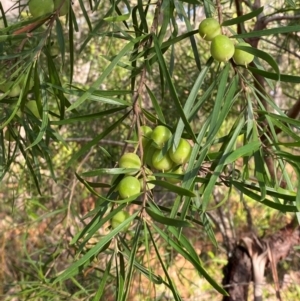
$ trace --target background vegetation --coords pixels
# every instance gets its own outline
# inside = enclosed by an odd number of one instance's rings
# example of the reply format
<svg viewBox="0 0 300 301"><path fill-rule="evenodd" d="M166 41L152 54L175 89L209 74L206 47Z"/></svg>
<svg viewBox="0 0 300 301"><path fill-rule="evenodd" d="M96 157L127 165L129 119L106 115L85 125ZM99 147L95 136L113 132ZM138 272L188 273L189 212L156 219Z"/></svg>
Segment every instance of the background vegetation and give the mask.
<svg viewBox="0 0 300 301"><path fill-rule="evenodd" d="M300 195L298 187L299 167L299 73L299 7L300 1L228 1L166 0L154 2L146 1L90 1L79 0L70 5L68 16L59 17L59 10L48 16L31 18L26 2L14 1L7 11L1 0L0 67L2 78L15 86L24 81L20 94L10 98L7 92L0 95L0 179L0 249L0 300L217 300L221 300L224 290L221 283L228 253L243 234L253 232L260 236L273 233L295 218L299 219ZM117 164L120 157L126 151L141 151L139 127L145 124L154 127L159 124L167 125L173 134L169 147L177 144L181 136L187 138L194 148L179 185L165 184L165 174L156 172L155 190L144 193L136 199L120 201L111 183L113 175L124 174ZM236 66L233 61L219 64L210 57L210 43L200 38L197 31L198 25L205 17L216 17L223 25L224 33L234 39L251 43L256 58L251 66ZM289 257L278 266L282 297L287 301L300 296L298 252L296 247ZM129 219L115 229L110 228L110 219L122 208L131 213ZM263 292L266 300L275 300L274 280L269 270ZM26 106L27 100L36 100L40 118L36 117ZM6 130L12 136L11 142L5 139ZM130 223L130 229L124 233L121 229Z"/></svg>

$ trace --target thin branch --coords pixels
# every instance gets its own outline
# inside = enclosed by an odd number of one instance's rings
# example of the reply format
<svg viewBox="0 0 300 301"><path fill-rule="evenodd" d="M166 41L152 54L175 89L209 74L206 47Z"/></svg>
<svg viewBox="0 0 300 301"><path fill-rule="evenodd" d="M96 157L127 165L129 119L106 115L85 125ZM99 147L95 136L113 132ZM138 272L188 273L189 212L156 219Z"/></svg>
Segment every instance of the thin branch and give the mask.
<svg viewBox="0 0 300 301"><path fill-rule="evenodd" d="M283 16L276 15L275 16L269 17L265 17L264 20L265 25L266 25L271 22L277 21L288 20L296 20L300 19L300 15L291 16L287 15L281 15Z"/></svg>
<svg viewBox="0 0 300 301"><path fill-rule="evenodd" d="M216 4L218 13L218 20L221 25L222 23L222 18L223 20L222 11L222 7L220 1L221 0L216 0Z"/></svg>
<svg viewBox="0 0 300 301"><path fill-rule="evenodd" d="M287 113L287 116L294 119L297 117L300 111L300 99L298 99L298 101L291 107Z"/></svg>
<svg viewBox="0 0 300 301"><path fill-rule="evenodd" d="M275 43L265 38L261 37L261 41L262 40L280 49L281 50L283 50L288 53L294 56L299 59L300 59L300 54L299 56L296 52L289 50L291 49L286 48L281 45L280 45L277 43Z"/></svg>
<svg viewBox="0 0 300 301"><path fill-rule="evenodd" d="M70 137L63 140L70 142L88 142L93 140L93 138L87 137ZM110 145L119 146L123 147L125 144L125 142L116 141L110 140L106 140L104 139L100 141L99 144L105 144Z"/></svg>
<svg viewBox="0 0 300 301"><path fill-rule="evenodd" d="M240 0L235 0L236 12L238 17L242 16L243 14L242 4ZM240 34L244 32L245 32L245 30L244 23L242 22L237 24L237 33Z"/></svg>
<svg viewBox="0 0 300 301"><path fill-rule="evenodd" d="M274 262L273 253L273 249L272 251L269 244L267 241L267 246L268 258L271 266L272 274L275 286L277 300L282 301L280 293L280 289L279 282L278 273L277 269L276 262Z"/></svg>

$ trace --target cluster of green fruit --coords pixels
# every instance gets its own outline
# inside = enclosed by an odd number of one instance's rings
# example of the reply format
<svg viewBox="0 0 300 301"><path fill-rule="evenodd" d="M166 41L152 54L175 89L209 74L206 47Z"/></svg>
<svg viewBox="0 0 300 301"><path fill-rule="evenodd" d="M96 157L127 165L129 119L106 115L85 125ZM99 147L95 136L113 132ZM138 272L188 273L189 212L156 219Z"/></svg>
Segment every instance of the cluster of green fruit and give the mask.
<svg viewBox="0 0 300 301"><path fill-rule="evenodd" d="M55 10L60 9L59 11L59 15L62 16L68 14L69 10L70 0L29 0L28 6L30 12L33 17L39 17L48 14L52 14Z"/></svg>
<svg viewBox="0 0 300 301"><path fill-rule="evenodd" d="M181 138L175 151L172 147L168 150L162 150L168 141L171 139L172 135L171 131L166 126L159 125L153 130L147 126L141 126L142 141L143 151L144 149L143 165L139 156L135 153L126 153L119 159L119 168L133 169L137 170L128 172L118 184L117 189L121 199L126 199L139 193L145 189L149 190L153 189L154 185L147 182L155 180L152 169L154 169L166 173L183 174L183 165L189 160L191 152L191 144L185 139ZM176 184L179 180L176 178L166 177L166 180ZM145 166L143 174L141 171L142 165ZM146 187L144 189L144 183L146 183Z"/></svg>
<svg viewBox="0 0 300 301"><path fill-rule="evenodd" d="M190 157L192 148L189 142L185 139L181 138L177 147L175 150L171 147L167 150L168 144L172 137L172 133L166 126L158 125L153 130L148 126L141 126L140 129L142 137L141 141L143 149L143 162L137 153L126 153L119 159L119 168L130 169L120 181L116 182L119 177L114 177L112 183L112 184L116 186L115 190L118 191L120 199L125 199L133 197L143 191L148 191L154 188L154 184L149 181L156 181L156 177L153 174L154 169L160 171L166 174L165 180L173 184L179 183L180 181L176 175L182 175L184 172L184 164L187 163ZM129 216L125 210L119 212L113 217L111 222L112 228L116 227Z"/></svg>
<svg viewBox="0 0 300 301"><path fill-rule="evenodd" d="M202 38L208 41L211 41L211 45L210 50L212 57L216 60L220 62L226 62L232 58L237 65L242 65L247 66L253 61L254 57L253 55L245 51L236 48L232 40L226 36L222 34L220 25L218 21L213 18L207 18L200 23L199 28L199 33ZM245 42L241 42L236 45L251 47L251 45Z"/></svg>

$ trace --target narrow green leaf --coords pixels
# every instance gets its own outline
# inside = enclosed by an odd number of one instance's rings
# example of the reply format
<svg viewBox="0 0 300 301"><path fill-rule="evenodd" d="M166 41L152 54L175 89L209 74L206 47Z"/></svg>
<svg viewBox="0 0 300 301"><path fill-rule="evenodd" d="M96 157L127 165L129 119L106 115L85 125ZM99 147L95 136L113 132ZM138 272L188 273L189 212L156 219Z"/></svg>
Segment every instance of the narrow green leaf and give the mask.
<svg viewBox="0 0 300 301"><path fill-rule="evenodd" d="M206 212L202 212L200 215L200 218L204 228L205 232L208 236L215 247L218 248L218 243L214 234L214 233L211 221L209 217Z"/></svg>
<svg viewBox="0 0 300 301"><path fill-rule="evenodd" d="M202 95L194 105L191 111L188 119L189 121L193 120L199 111L202 106L203 106L205 102L211 95L218 83L218 78L211 83L211 84L205 91ZM212 59L213 61L213 58Z"/></svg>
<svg viewBox="0 0 300 301"><path fill-rule="evenodd" d="M40 185L41 179L40 171L38 168L34 168L31 161L30 162L30 158L29 154L31 153L30 150L25 151L22 144L18 144L19 148L25 160L27 168L28 168L31 174L39 194L42 194L40 189Z"/></svg>
<svg viewBox="0 0 300 301"><path fill-rule="evenodd" d="M257 16L261 13L263 12L264 8L265 7L261 7L247 14L243 15L239 17L224 21L222 24L222 26L228 26L232 25L239 24L246 21L251 19Z"/></svg>
<svg viewBox="0 0 300 301"><path fill-rule="evenodd" d="M56 18L56 32L57 40L61 55L62 59L62 63L64 64L65 60L65 43L63 27L62 26L59 18ZM52 46L51 44L50 47Z"/></svg>
<svg viewBox="0 0 300 301"><path fill-rule="evenodd" d="M76 30L76 19L75 15L73 11L70 6L69 11L70 12L68 18L69 22L68 23L69 27L68 36L69 44L68 42L69 47L70 63L69 61L70 71L69 82L72 83L74 72L74 55L75 51L74 42L74 28L75 27ZM73 28L73 24L74 26ZM81 1L80 2L81 4Z"/></svg>
<svg viewBox="0 0 300 301"><path fill-rule="evenodd" d="M296 119L291 118L286 115L282 115L276 114L270 112L259 110L258 111L259 114L263 114L270 117L275 120L280 120L288 124L289 124L300 127L300 121Z"/></svg>
<svg viewBox="0 0 300 301"><path fill-rule="evenodd" d="M84 245L96 231L100 229L103 224L109 220L112 216L125 207L125 205L118 206L112 213L111 211L111 216L107 217L107 220L106 218L104 223L103 221L103 217L108 208L108 207L107 203L106 205L104 204L98 208L98 212L96 214L94 211L94 215L92 219L82 230L75 234L73 238L70 243L71 246L78 242L82 237L86 238L80 243ZM91 235L88 239L86 236L87 234L91 234Z"/></svg>
<svg viewBox="0 0 300 301"><path fill-rule="evenodd" d="M300 211L300 188L298 184L297 194L296 196L296 200L295 204L298 211L299 213Z"/></svg>
<svg viewBox="0 0 300 301"><path fill-rule="evenodd" d="M228 87L225 98L223 99L219 99L217 103L221 102L223 104L221 110L220 112L219 110L219 115L215 121L215 123L210 122L210 126L209 135L207 135L206 143L204 146L205 148L210 146L209 145L216 139L215 136L220 129L230 111L231 108L236 99L239 95L240 94L236 92L239 86L239 77L236 75L232 80L228 86ZM214 108L214 112L218 110L218 108ZM221 97L222 93L221 94L220 92L219 97Z"/></svg>
<svg viewBox="0 0 300 301"><path fill-rule="evenodd" d="M266 78L267 78L278 81L278 74L270 72L269 72L259 69L252 67L248 67L249 70L253 73L259 74ZM280 74L280 81L283 82L296 83L300 83L300 77L298 76L294 76L290 75Z"/></svg>
<svg viewBox="0 0 300 301"><path fill-rule="evenodd" d="M174 227L168 227L168 229L178 240L185 249L195 261L196 263L197 261L200 266L201 264L201 262L199 256L196 251L194 247L190 242L188 238L182 233L181 229L178 229Z"/></svg>
<svg viewBox="0 0 300 301"><path fill-rule="evenodd" d="M214 280L199 263L198 261L194 260L194 258L186 251L179 245L166 233L153 223L152 226L160 235L166 242L194 266L199 273L201 275L220 293L224 295L228 295L226 291L220 286Z"/></svg>
<svg viewBox="0 0 300 301"><path fill-rule="evenodd" d="M159 285L160 284L164 283L163 279L160 276L153 273L144 266L135 260L134 261L134 267L141 273L146 277L152 282ZM124 247L124 257L125 255L128 259L130 257L131 251L125 241L121 236L120 239L120 240L122 244Z"/></svg>
<svg viewBox="0 0 300 301"><path fill-rule="evenodd" d="M177 111L182 119L185 126L186 130L190 135L194 142L195 140L196 142L196 138L192 129L185 115L177 94L176 90L169 73L164 59L156 36L153 36L153 39L156 52L158 59L159 64L161 68L169 88L171 96L177 109Z"/></svg>
<svg viewBox="0 0 300 301"><path fill-rule="evenodd" d="M116 289L117 301L121 301L123 298L125 292L124 288L125 284L125 263L123 255L121 252L119 252L115 255L116 275L117 285Z"/></svg>
<svg viewBox="0 0 300 301"><path fill-rule="evenodd" d="M245 145L239 148L238 148L232 152L229 153L226 157L224 161L225 166L226 165L236 161L236 160L245 156L250 156L256 152L260 147L261 146L261 142L259 141L252 141Z"/></svg>
<svg viewBox="0 0 300 301"><path fill-rule="evenodd" d="M266 194L269 196L277 198L288 201L293 202L295 201L296 193L293 191L288 190L280 188L281 187L275 188L274 188L266 186ZM242 185L242 186L258 192L260 192L260 188L258 184L254 182L246 182L248 181L242 182L231 180L228 184L234 183L232 184L237 185Z"/></svg>
<svg viewBox="0 0 300 301"><path fill-rule="evenodd" d="M160 252L156 244L156 240L154 239L151 231L149 225L147 225L147 228L153 245L155 250L155 252L162 268L167 279L168 285L173 294L174 300L179 301L183 301L180 296L177 290L177 288L174 284L166 267L164 262L161 257Z"/></svg>
<svg viewBox="0 0 300 301"><path fill-rule="evenodd" d="M151 183L161 187L165 188L169 191L171 191L177 193L178 195L185 196L193 197L196 195L191 191L186 189L172 184L165 181L159 180L152 180L148 182Z"/></svg>
<svg viewBox="0 0 300 301"><path fill-rule="evenodd" d="M90 183L86 181L82 178L76 173L75 174L77 178L86 188L88 190L94 195L100 198L101 197L103 197L100 194L93 189L93 185L90 185Z"/></svg>
<svg viewBox="0 0 300 301"><path fill-rule="evenodd" d="M126 14L120 15L119 16L115 16L105 17L103 20L107 22L120 22L128 20L130 16L130 13Z"/></svg>
<svg viewBox="0 0 300 301"><path fill-rule="evenodd" d="M199 90L205 79L208 72L213 61L214 60L209 60L206 65L199 74L193 86L186 102L184 106L184 112L185 116L191 116L191 112L194 108L194 104L199 92ZM178 122L174 136L174 144L175 150L177 147L180 139L182 135L182 133L184 129L184 123L182 119L181 118Z"/></svg>
<svg viewBox="0 0 300 301"><path fill-rule="evenodd" d="M208 138L215 130L215 125L217 124L217 120L219 117L220 112L223 102L226 98L224 97L227 84L228 81L229 71L230 64L226 64L224 69L221 72L219 76L220 78L220 82L219 82L217 94L213 108L213 111L211 117L211 125L208 135L207 133Z"/></svg>
<svg viewBox="0 0 300 301"><path fill-rule="evenodd" d="M86 50L86 46L90 41L93 37L98 37L98 33L101 32L102 27L104 27L107 23L102 19L100 19L96 24L93 29L91 27L90 32L90 33L86 38L82 44L79 51L81 53L85 48ZM106 13L105 12L104 18L112 15L114 9L112 4Z"/></svg>
<svg viewBox="0 0 300 301"><path fill-rule="evenodd" d="M152 219L162 224L163 224L176 227L193 227L193 225L189 222L188 221L171 218L158 214L152 210L148 207L146 207L146 211Z"/></svg>
<svg viewBox="0 0 300 301"><path fill-rule="evenodd" d="M283 212L298 212L298 209L294 206L289 205L285 205L278 203L273 202L267 199L261 200L261 196L246 188L246 186L236 181L232 181L231 183L240 191L252 199L260 203L269 207L277 210ZM261 189L259 188L258 188L259 190Z"/></svg>
<svg viewBox="0 0 300 301"><path fill-rule="evenodd" d="M105 236L91 249L78 260L72 264L70 266L54 279L54 284L65 280L79 273L80 269L80 267L84 265L85 263L89 262L89 260L99 253L104 246L115 236L135 218L139 212L135 212L137 213L132 214L129 218L124 221L118 226Z"/></svg>
<svg viewBox="0 0 300 301"><path fill-rule="evenodd" d="M122 301L124 301L128 300L128 296L130 289L131 291L132 286L133 272L135 259L137 255L138 246L140 246L140 240L141 234L142 224L141 220L139 220L137 228L135 230L135 234L133 239L132 240L132 247L129 257L127 268L126 277L125 292L123 295Z"/></svg>
<svg viewBox="0 0 300 301"><path fill-rule="evenodd" d="M93 93L108 76L112 71L117 64L129 51L134 45L136 43L146 37L147 36L142 36L135 39L128 43L123 47L118 54L113 60L107 67L95 82L91 85L89 89L72 104L67 110L69 111L74 109L81 105L86 99L91 97Z"/></svg>
<svg viewBox="0 0 300 301"><path fill-rule="evenodd" d="M100 284L96 293L92 301L97 301L101 300L102 295L105 290L105 287L107 282L111 267L111 263L112 263L113 256L111 256L107 264L106 263L106 268L101 280Z"/></svg>
<svg viewBox="0 0 300 301"><path fill-rule="evenodd" d="M116 175L130 173L139 171L139 169L129 168L101 168L91 171L85 172L80 175L83 177L91 177L103 175Z"/></svg>
<svg viewBox="0 0 300 301"><path fill-rule="evenodd" d="M179 1L175 0L174 2L177 12L177 13L182 15L188 31L192 31L193 30L193 26L191 24L189 19L186 14L186 9L183 4ZM201 71L201 65L200 61L199 52L197 48L197 44L194 36L190 36L190 40L191 46L193 53L195 62L198 70Z"/></svg>
<svg viewBox="0 0 300 301"><path fill-rule="evenodd" d="M149 5L146 6L144 10L144 6L145 6L142 0L138 0L138 4L137 6L140 17L140 28L141 32L149 32L147 21L147 12L149 8Z"/></svg>
<svg viewBox="0 0 300 301"><path fill-rule="evenodd" d="M261 195L261 200L265 199L266 197L266 175L266 171L264 168L264 162L261 151L256 151L254 155L255 169L255 175L258 181L260 189Z"/></svg>
<svg viewBox="0 0 300 301"><path fill-rule="evenodd" d="M90 31L92 31L92 26L89 16L88 12L87 12L84 4L83 1L79 1L80 6L81 10L81 12L83 15L85 20L86 20L89 30ZM71 10L72 12L72 9Z"/></svg>
<svg viewBox="0 0 300 301"><path fill-rule="evenodd" d="M61 125L72 124L78 122L82 122L91 121L96 119L100 119L102 117L107 117L107 116L123 110L127 107L124 106L123 106L115 108L101 111L97 113L85 115L80 115L64 119L65 120L61 120L55 121L56 120L50 121L51 126L52 125Z"/></svg>
<svg viewBox="0 0 300 301"><path fill-rule="evenodd" d="M154 17L157 18L159 13L163 14L162 18L162 23L160 27L160 30L158 34L158 40L160 44L162 43L165 37L165 35L169 26L171 16L173 13L174 7L170 2L166 2L165 5L164 9L161 11L157 10L157 15Z"/></svg>
<svg viewBox="0 0 300 301"><path fill-rule="evenodd" d="M234 35L231 37L236 39L241 38L249 38L266 36L270 35L274 35L282 33L287 33L298 32L300 31L300 27L299 25L295 25L293 26L286 26L269 29L262 30L245 33Z"/></svg>
<svg viewBox="0 0 300 301"><path fill-rule="evenodd" d="M202 206L202 210L205 211L208 205L211 198L212 192L215 186L215 184L221 173L223 169L225 164L225 160L229 152L231 152L231 151L235 144L238 136L239 136L244 125L244 118L242 115L240 119L237 123L232 129L232 134L229 141L224 150L224 154L219 161L216 162L217 166L214 168L212 165L212 170L210 170L214 173L208 175L209 179L209 181L205 188L202 198L203 200Z"/></svg>
<svg viewBox="0 0 300 301"><path fill-rule="evenodd" d="M148 93L152 102L153 107L157 115L159 120L163 123L166 123L163 113L159 104L155 96L152 91L151 91L147 85L145 85Z"/></svg>
<svg viewBox="0 0 300 301"><path fill-rule="evenodd" d="M82 155L87 152L102 139L107 135L115 128L121 123L122 123L125 118L127 118L127 117L129 113L127 113L123 116L113 124L101 133L96 136L93 140L89 142L84 146L77 152L74 154L73 155L66 165L66 168L68 168L73 165L76 160Z"/></svg>
<svg viewBox="0 0 300 301"><path fill-rule="evenodd" d="M200 1L198 0L179 0L179 1L191 4L198 5L200 4Z"/></svg>

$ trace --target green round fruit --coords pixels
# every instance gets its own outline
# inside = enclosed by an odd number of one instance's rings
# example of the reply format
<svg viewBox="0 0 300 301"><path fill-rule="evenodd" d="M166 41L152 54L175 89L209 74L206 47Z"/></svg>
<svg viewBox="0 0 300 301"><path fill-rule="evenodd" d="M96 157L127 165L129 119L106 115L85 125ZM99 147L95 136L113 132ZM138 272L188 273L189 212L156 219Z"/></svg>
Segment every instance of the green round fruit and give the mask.
<svg viewBox="0 0 300 301"><path fill-rule="evenodd" d="M169 173L181 175L183 174L183 170L182 166L177 167L174 171L173 169L169 171ZM181 182L181 180L176 178L170 177L165 177L165 180L170 183L174 184L178 184L177 183Z"/></svg>
<svg viewBox="0 0 300 301"><path fill-rule="evenodd" d="M119 194L122 199L125 199L137 194L140 193L141 189L141 187L140 183L138 179L132 176L126 176L128 177L124 177L120 182L118 186L119 190Z"/></svg>
<svg viewBox="0 0 300 301"><path fill-rule="evenodd" d="M120 224L130 217L130 215L127 211L123 210L118 212L112 217L111 221L111 225L113 229L117 228ZM125 231L129 229L130 224L129 224L121 231Z"/></svg>
<svg viewBox="0 0 300 301"><path fill-rule="evenodd" d="M25 106L27 107L36 118L41 119L41 117L38 109L37 104L35 100L31 100L27 102Z"/></svg>
<svg viewBox="0 0 300 301"><path fill-rule="evenodd" d="M224 35L217 35L212 41L210 50L212 57L216 60L220 62L226 62L230 59L231 59L233 55L235 50L233 42L226 36Z"/></svg>
<svg viewBox="0 0 300 301"><path fill-rule="evenodd" d="M158 170L165 171L166 171L170 170L173 166L173 162L169 156L168 153L165 156L161 157L161 152L160 150L156 150L153 155L152 160L152 166Z"/></svg>
<svg viewBox="0 0 300 301"><path fill-rule="evenodd" d="M53 0L30 0L28 4L29 10L32 16L35 18L48 14L52 13L54 10L54 4Z"/></svg>
<svg viewBox="0 0 300 301"><path fill-rule="evenodd" d="M208 41L210 41L216 36L221 34L221 27L218 21L213 18L208 18L204 20L199 24L199 33L202 38Z"/></svg>
<svg viewBox="0 0 300 301"><path fill-rule="evenodd" d="M235 51L233 57L234 62L238 65L242 65L246 66L250 64L253 61L254 57L255 56L247 52L240 49L235 49ZM251 45L247 43L243 42L239 43L236 45L243 46L251 47Z"/></svg>
<svg viewBox="0 0 300 301"><path fill-rule="evenodd" d="M188 162L189 159L191 154L191 146L187 140L182 138L181 138L178 145L177 149L174 152L172 146L171 149L169 151L169 155L172 161L177 164L183 164L187 162Z"/></svg>
<svg viewBox="0 0 300 301"><path fill-rule="evenodd" d="M141 161L138 155L134 153L126 153L120 158L119 163L119 167L122 168L131 168L140 169L141 167Z"/></svg>
<svg viewBox="0 0 300 301"><path fill-rule="evenodd" d="M0 85L0 90L4 92L5 94L8 90L10 92L6 95L9 97L16 97L20 95L21 91L20 85L19 84L15 85L13 81L6 81L6 82Z"/></svg>
<svg viewBox="0 0 300 301"><path fill-rule="evenodd" d="M63 2L62 6L61 6L59 15L62 16L67 15L69 11L70 0L54 0L54 10L58 9L62 2Z"/></svg>
<svg viewBox="0 0 300 301"><path fill-rule="evenodd" d="M155 184L149 183L147 183L149 181L157 180L156 179L156 177L152 175L148 175L150 176L147 176L145 180L146 180L146 181L145 185L146 183L146 191L151 190L155 187ZM143 177L139 179L141 187L141 191L145 190L144 189L144 179Z"/></svg>
<svg viewBox="0 0 300 301"><path fill-rule="evenodd" d="M145 147L150 140L151 138L152 133L152 129L148 126L144 125L140 127L140 129L142 136L142 146Z"/></svg>
<svg viewBox="0 0 300 301"><path fill-rule="evenodd" d="M154 142L154 146L159 149L162 149L166 142L171 138L172 134L170 130L167 127L160 125L153 130L151 137L152 138Z"/></svg>

